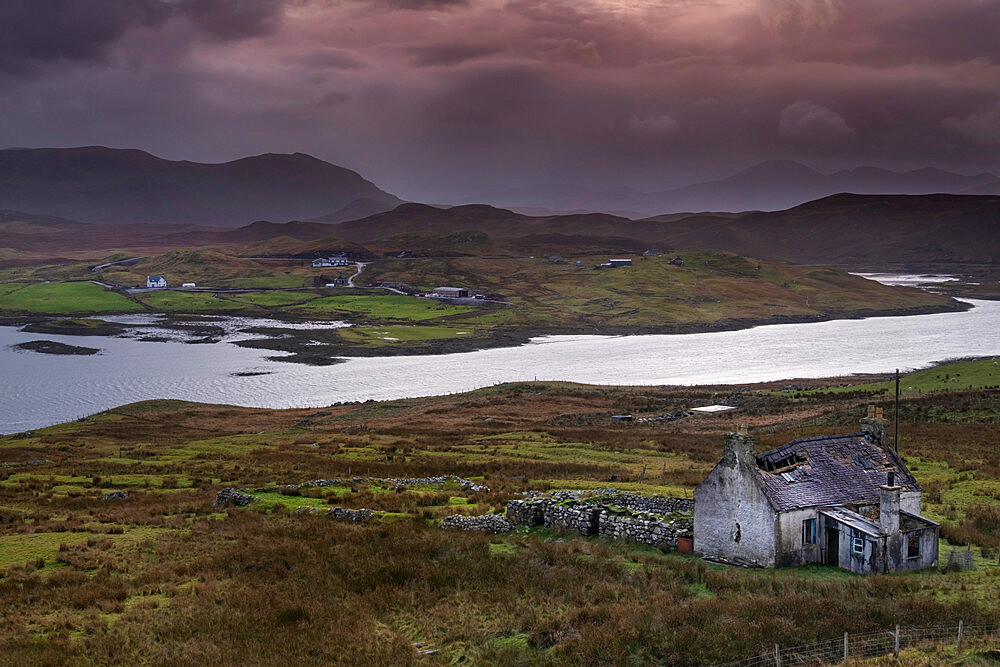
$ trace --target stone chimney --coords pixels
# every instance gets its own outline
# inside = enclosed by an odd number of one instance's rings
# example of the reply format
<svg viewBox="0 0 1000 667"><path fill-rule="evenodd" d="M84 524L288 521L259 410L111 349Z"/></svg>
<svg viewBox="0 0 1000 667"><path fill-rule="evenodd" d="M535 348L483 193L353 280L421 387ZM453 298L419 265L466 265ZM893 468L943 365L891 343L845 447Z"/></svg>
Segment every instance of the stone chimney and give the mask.
<svg viewBox="0 0 1000 667"><path fill-rule="evenodd" d="M747 433L747 422L742 422L739 426L736 433L729 433L724 436L724 450L723 463L730 466L751 466L756 467L756 458L753 437Z"/></svg>
<svg viewBox="0 0 1000 667"><path fill-rule="evenodd" d="M879 487L880 493L880 510L879 521L880 529L883 535L894 535L899 533L900 517L900 503L901 487L892 485L893 472L889 472L889 480L890 484L883 485Z"/></svg>
<svg viewBox="0 0 1000 667"><path fill-rule="evenodd" d="M869 405L866 417L860 420L860 428L863 433L869 434L876 443L883 447L888 447L889 443L888 432L889 422L883 418L883 412L881 408L876 409L875 406Z"/></svg>

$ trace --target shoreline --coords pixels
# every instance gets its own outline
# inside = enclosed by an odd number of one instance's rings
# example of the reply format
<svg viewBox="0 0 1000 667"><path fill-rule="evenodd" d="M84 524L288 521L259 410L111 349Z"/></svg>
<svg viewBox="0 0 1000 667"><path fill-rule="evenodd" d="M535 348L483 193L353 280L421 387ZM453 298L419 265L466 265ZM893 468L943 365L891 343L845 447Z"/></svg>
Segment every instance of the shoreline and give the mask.
<svg viewBox="0 0 1000 667"><path fill-rule="evenodd" d="M907 308L830 311L807 315L752 318L727 318L711 322L582 327L497 327L484 336L431 339L424 341L412 341L395 345L368 346L344 342L330 333L338 330L327 328L307 329L275 327L252 327L241 331L247 338L228 342L239 347L284 353L267 357L269 361L316 366L327 366L345 363L352 358L368 358L447 355L501 348L521 347L538 338L553 336L609 336L682 335L743 330L772 325L814 323L818 322L965 312L976 306L968 301L953 299L951 304L938 306L918 306ZM125 337L134 329L157 329L184 333L178 336L148 336L138 339L144 342L174 341L189 344L213 344L222 342L223 328L210 323L214 318L246 317L240 314L226 314L156 313L163 316L163 321L148 324L132 325L101 321L101 315L0 317L0 326L20 327L25 332L51 335ZM361 319L351 324L360 327L396 326L400 323ZM313 320L273 316L268 319L290 324Z"/></svg>
<svg viewBox="0 0 1000 667"><path fill-rule="evenodd" d="M367 347L360 345L332 344L321 350L311 343L317 337L309 330L270 329L276 337L254 338L232 342L240 347L290 353L290 356L267 357L269 360L318 366L332 365L345 362L351 358L366 358L445 355L491 349L523 346L535 338L566 335L617 336L680 335L742 330L778 324L801 324L818 322L965 312L975 307L971 302L956 300L952 306L922 306L904 309L869 309L853 311L832 311L813 315L758 318L725 319L709 323L678 323L655 326L569 327L526 327L494 329L489 336L432 340L424 343L393 346Z"/></svg>

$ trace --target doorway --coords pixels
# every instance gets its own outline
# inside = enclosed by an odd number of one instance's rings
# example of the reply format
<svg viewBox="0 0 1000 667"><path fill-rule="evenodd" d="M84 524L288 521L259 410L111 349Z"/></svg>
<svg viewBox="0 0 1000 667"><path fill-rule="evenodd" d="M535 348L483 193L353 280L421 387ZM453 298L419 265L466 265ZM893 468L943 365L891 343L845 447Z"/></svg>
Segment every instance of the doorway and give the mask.
<svg viewBox="0 0 1000 667"><path fill-rule="evenodd" d="M826 537L826 564L839 567L839 537L840 533L838 528L828 526L825 531Z"/></svg>

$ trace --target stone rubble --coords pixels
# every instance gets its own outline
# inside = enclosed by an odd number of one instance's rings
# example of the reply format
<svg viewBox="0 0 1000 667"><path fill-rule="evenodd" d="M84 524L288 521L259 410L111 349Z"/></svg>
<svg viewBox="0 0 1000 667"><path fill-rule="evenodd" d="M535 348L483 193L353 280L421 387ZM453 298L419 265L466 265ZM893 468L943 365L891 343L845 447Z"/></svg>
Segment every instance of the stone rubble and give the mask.
<svg viewBox="0 0 1000 667"><path fill-rule="evenodd" d="M361 508L357 510L350 510L338 506L330 509L327 514L332 517L338 519L359 522L365 521L371 518L374 514L373 510L365 508Z"/></svg>
<svg viewBox="0 0 1000 667"><path fill-rule="evenodd" d="M515 524L502 515L494 514L488 514L479 516L452 515L444 518L441 525L441 529L453 529L469 531L482 531L494 534L507 533L515 529Z"/></svg>
<svg viewBox="0 0 1000 667"><path fill-rule="evenodd" d="M114 491L108 493L103 496L103 501L111 501L126 500L128 497L128 493L125 491L120 490Z"/></svg>
<svg viewBox="0 0 1000 667"><path fill-rule="evenodd" d="M250 505L255 499L252 495L241 493L231 488L221 489L217 494L213 507L217 507L229 504L240 507Z"/></svg>
<svg viewBox="0 0 1000 667"><path fill-rule="evenodd" d="M354 476L350 478L330 479L318 479L299 485L284 485L280 488L318 487L333 486L343 484L373 482L386 484L396 487L441 484L451 481L457 481L462 488L475 492L480 491L490 492L489 487L474 482L454 475L416 478L383 478Z"/></svg>

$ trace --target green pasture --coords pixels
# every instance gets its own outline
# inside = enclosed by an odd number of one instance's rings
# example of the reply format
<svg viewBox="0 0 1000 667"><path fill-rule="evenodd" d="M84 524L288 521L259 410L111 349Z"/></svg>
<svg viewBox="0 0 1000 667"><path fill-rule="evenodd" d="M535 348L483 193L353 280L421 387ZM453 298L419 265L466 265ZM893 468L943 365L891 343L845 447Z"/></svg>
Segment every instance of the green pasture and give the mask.
<svg viewBox="0 0 1000 667"><path fill-rule="evenodd" d="M470 312L477 309L472 306L456 306L444 304L432 299L422 299L400 295L345 295L319 298L291 309L295 312L311 316L335 316L340 313L359 314L375 319L386 320L402 320L421 321Z"/></svg>
<svg viewBox="0 0 1000 667"><path fill-rule="evenodd" d="M90 282L44 283L24 285L16 289L8 289L9 284L0 289L0 311L48 314L61 314L131 312L144 310L142 306L129 298Z"/></svg>

